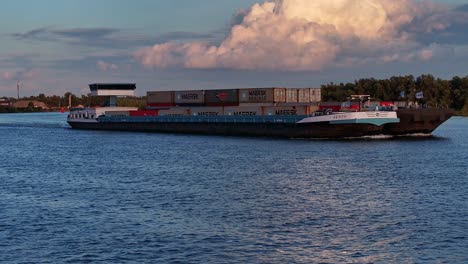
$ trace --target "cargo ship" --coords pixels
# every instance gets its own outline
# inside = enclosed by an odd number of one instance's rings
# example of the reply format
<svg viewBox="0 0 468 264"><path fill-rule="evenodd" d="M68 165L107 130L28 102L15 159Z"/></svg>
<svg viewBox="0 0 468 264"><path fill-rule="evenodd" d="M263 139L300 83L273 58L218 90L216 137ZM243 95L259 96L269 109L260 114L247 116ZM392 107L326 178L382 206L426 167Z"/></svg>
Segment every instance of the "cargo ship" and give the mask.
<svg viewBox="0 0 468 264"><path fill-rule="evenodd" d="M357 95L353 97L357 102L358 108L345 111L338 111L327 108L323 109L319 105L321 98L320 88L303 88L299 89L283 88L257 88L181 91L159 91L147 93L147 108L143 110L129 107L117 107L116 102L117 96L133 96L136 84L91 84L90 89L93 96L107 96L109 104L107 107L83 108L72 109L66 120L72 128L82 129L175 133L182 133L239 136L253 136L295 138L344 138L380 135L403 135L417 133L429 134L453 114L449 111L435 110L431 112L413 110L408 112L397 110L392 106L368 105L369 95Z"/></svg>

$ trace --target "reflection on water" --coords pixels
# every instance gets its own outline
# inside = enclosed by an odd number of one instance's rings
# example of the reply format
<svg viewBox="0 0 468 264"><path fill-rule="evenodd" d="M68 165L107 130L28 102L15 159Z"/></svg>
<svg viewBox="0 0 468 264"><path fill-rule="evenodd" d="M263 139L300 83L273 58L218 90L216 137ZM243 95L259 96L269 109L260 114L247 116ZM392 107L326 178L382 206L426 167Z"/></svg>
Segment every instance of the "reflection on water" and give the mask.
<svg viewBox="0 0 468 264"><path fill-rule="evenodd" d="M0 169L0 238L0 262L77 262L100 261L104 262L199 263L466 263L468 202L467 133L468 119L453 118L430 138L337 140L289 140L138 133L81 131L69 129L62 114L0 115L0 132L3 136Z"/></svg>

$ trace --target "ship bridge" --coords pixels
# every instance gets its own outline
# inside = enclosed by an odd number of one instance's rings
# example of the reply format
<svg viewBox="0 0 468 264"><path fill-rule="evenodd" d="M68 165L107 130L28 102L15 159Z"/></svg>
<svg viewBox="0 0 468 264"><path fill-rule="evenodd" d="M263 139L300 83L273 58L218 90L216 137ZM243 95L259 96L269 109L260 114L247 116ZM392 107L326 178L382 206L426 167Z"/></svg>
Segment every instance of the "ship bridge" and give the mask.
<svg viewBox="0 0 468 264"><path fill-rule="evenodd" d="M91 92L91 96L96 96L107 97L109 102L110 107L116 107L116 101L117 96L135 96L136 83L95 83L89 85Z"/></svg>

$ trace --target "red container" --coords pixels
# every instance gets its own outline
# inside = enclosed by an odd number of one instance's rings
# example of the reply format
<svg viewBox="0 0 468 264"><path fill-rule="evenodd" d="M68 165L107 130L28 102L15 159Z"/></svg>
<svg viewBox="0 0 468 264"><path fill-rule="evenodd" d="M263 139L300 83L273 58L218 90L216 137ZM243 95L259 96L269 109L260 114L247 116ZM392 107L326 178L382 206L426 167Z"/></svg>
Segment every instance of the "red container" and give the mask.
<svg viewBox="0 0 468 264"><path fill-rule="evenodd" d="M379 104L384 107L389 107L394 106L394 103L391 101L384 101Z"/></svg>
<svg viewBox="0 0 468 264"><path fill-rule="evenodd" d="M129 115L133 117L150 116L158 116L158 114L159 110L138 110L136 111L131 111L130 110Z"/></svg>
<svg viewBox="0 0 468 264"><path fill-rule="evenodd" d="M340 102L321 102L319 106L319 110L321 111L329 109L333 111L340 111L342 107L342 103Z"/></svg>
<svg viewBox="0 0 468 264"><path fill-rule="evenodd" d="M173 107L177 105L174 103L148 103L147 106L152 107Z"/></svg>

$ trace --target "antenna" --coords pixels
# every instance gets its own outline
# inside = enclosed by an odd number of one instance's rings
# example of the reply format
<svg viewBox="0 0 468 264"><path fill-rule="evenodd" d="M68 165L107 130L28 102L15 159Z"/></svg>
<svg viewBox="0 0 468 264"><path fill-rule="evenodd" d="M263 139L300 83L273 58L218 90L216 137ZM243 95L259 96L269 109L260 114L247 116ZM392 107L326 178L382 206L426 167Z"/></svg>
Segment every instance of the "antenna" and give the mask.
<svg viewBox="0 0 468 264"><path fill-rule="evenodd" d="M17 81L17 99L19 100L20 96L19 93L20 87L20 83L21 82Z"/></svg>

